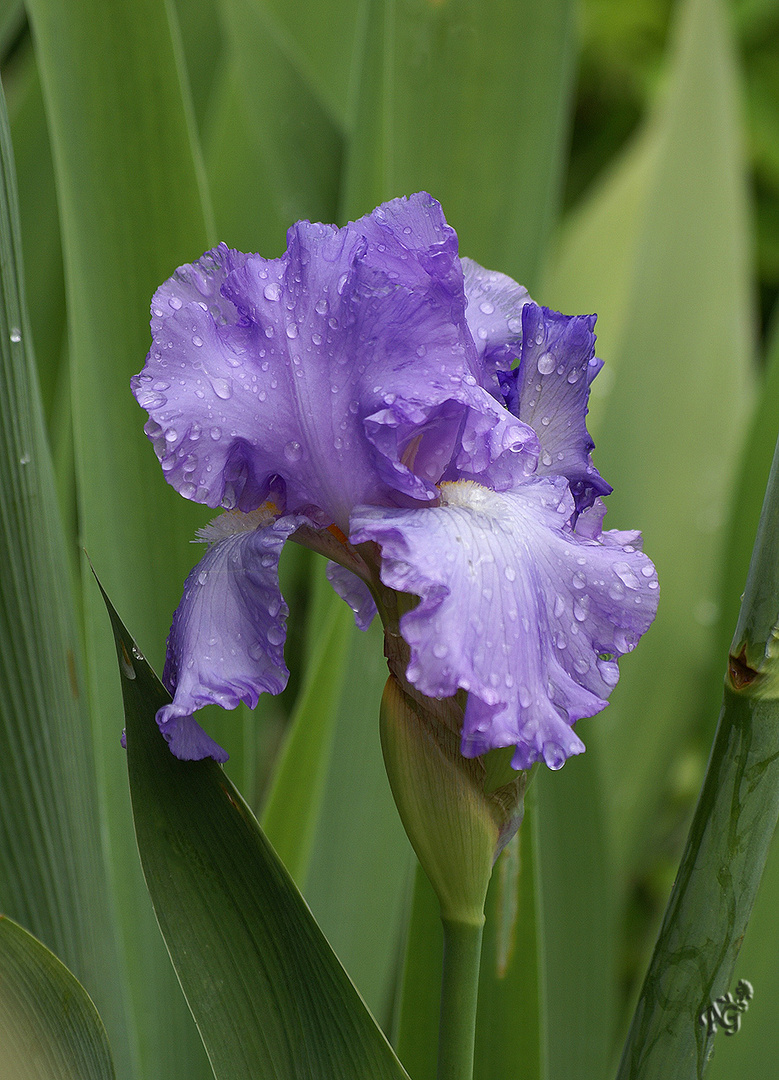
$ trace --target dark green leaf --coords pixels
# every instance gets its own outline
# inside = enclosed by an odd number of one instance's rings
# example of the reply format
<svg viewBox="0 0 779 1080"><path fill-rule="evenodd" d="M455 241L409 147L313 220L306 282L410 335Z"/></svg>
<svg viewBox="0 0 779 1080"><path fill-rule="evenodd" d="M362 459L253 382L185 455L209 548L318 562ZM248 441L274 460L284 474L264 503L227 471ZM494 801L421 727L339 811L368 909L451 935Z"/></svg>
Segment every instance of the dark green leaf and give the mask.
<svg viewBox="0 0 779 1080"><path fill-rule="evenodd" d="M161 930L218 1080L264 1077L280 1080L399 1080L406 1075L326 941L289 876L240 795L214 761L181 762L172 755L155 722L155 712L170 699L109 604L122 677L127 727L128 763L136 833L144 871Z"/></svg>

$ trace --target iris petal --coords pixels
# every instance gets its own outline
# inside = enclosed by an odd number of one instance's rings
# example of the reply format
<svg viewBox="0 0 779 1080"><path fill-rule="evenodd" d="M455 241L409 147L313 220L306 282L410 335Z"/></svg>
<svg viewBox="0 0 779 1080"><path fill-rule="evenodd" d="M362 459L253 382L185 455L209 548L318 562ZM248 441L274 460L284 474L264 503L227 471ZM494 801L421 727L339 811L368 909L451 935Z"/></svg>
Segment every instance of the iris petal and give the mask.
<svg viewBox="0 0 779 1080"><path fill-rule="evenodd" d="M231 710L242 700L253 709L261 692L280 693L289 678L283 655L288 609L282 598L278 582L278 560L283 543L299 524L300 518L289 516L270 520L256 529L230 534L227 528L218 529L224 535L211 544L186 581L183 596L173 619L163 680L174 701L158 711L157 722L178 756L196 757L211 756L225 760L214 751L215 744L203 741L191 713L212 702Z"/></svg>
<svg viewBox="0 0 779 1080"><path fill-rule="evenodd" d="M401 618L401 631L412 652L407 677L424 694L437 698L452 696L460 687L470 692L463 733L463 753L473 757L499 746L515 746L514 768L526 768L541 757L559 767L567 757L585 748L570 726L602 709L619 676L615 658L631 650L652 621L657 605L657 583L653 564L633 544L611 543L608 532L598 541L579 537L570 526L574 504L565 478L536 479L510 492L497 493L470 481L442 485L442 506L409 511L359 508L352 517L352 542L377 541L382 551L382 580L389 587L420 596L420 604Z"/></svg>

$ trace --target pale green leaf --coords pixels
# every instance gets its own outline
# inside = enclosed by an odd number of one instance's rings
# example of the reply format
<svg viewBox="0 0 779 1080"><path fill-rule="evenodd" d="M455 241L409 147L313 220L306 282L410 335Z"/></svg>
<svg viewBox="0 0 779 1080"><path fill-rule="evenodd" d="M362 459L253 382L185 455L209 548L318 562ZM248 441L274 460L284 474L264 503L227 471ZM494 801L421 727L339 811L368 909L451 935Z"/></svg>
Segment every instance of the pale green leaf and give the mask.
<svg viewBox="0 0 779 1080"><path fill-rule="evenodd" d="M111 1080L115 1075L105 1031L97 1011L83 987L60 961L38 941L10 919L0 915L0 1066L0 1074L7 1080Z"/></svg>

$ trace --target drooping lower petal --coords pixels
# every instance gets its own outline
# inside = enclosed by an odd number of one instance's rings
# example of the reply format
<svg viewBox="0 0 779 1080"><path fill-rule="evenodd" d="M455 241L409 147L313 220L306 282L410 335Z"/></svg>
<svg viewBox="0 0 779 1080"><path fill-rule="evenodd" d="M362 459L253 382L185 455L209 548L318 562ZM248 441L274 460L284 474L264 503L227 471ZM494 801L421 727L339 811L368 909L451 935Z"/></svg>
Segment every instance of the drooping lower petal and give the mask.
<svg viewBox="0 0 779 1080"><path fill-rule="evenodd" d="M350 570L331 561L327 563L326 575L335 592L347 603L354 613L356 626L361 630L366 631L377 613L376 604L366 584Z"/></svg>
<svg viewBox="0 0 779 1080"><path fill-rule="evenodd" d="M541 757L555 768L584 747L571 725L602 710L619 675L615 658L631 650L653 619L657 601L657 582L653 564L632 545L581 538L570 526L574 503L565 478L560 477L534 480L510 492L498 493L469 481L441 485L441 506L408 511L360 507L352 517L351 542L377 541L382 551L382 580L389 587L420 596L420 604L401 618L401 631L412 652L407 677L423 694L438 698L452 696L460 687L470 692L463 733L463 753L474 757L496 747L515 745L514 768L526 768Z"/></svg>
<svg viewBox="0 0 779 1080"><path fill-rule="evenodd" d="M173 619L163 680L174 700L157 713L157 722L176 756L188 758L214 757L225 761L226 753L208 738L191 717L196 710L212 702L231 710L241 701L254 708L261 692L278 693L285 687L289 675L283 656L288 610L278 587L278 562L283 543L299 524L301 519L291 516L274 519L269 512L258 511L259 527L248 528L245 515L235 515L234 521L211 526L212 543L186 581L182 598Z"/></svg>

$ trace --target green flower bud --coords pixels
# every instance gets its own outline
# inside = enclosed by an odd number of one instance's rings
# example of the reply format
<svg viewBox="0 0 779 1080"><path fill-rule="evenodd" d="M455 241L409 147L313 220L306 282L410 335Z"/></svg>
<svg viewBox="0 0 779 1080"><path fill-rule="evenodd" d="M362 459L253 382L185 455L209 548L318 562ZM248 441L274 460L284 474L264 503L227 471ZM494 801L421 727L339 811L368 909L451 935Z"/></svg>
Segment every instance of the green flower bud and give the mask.
<svg viewBox="0 0 779 1080"><path fill-rule="evenodd" d="M401 676L391 673L385 688L381 709L381 735L384 758L393 795L409 839L439 899L444 920L481 925L486 893L495 858L520 826L528 772L502 772L503 763L463 757L459 747L463 716L462 695L438 701L421 695ZM390 662L390 669L397 672L397 666Z"/></svg>

